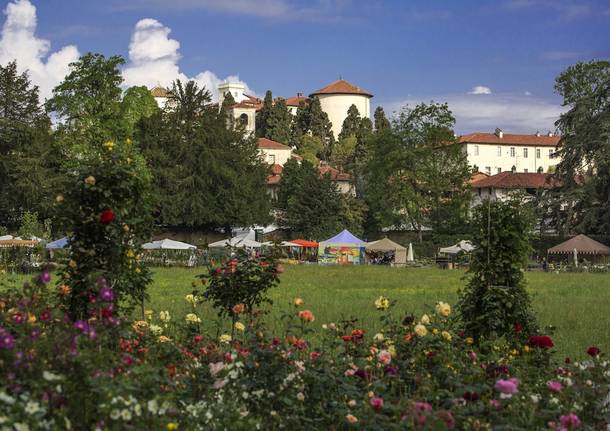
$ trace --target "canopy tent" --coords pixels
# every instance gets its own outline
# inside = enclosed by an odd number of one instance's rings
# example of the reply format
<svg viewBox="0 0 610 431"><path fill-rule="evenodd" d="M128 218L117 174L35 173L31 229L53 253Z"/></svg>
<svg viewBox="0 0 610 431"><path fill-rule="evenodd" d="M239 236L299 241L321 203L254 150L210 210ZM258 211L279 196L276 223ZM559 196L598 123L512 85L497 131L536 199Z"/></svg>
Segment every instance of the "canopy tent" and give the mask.
<svg viewBox="0 0 610 431"><path fill-rule="evenodd" d="M296 244L304 248L316 248L316 250L319 246L319 242L311 241L303 239L296 239L291 241L291 242Z"/></svg>
<svg viewBox="0 0 610 431"><path fill-rule="evenodd" d="M46 249L50 250L66 248L68 245L68 239L67 237L63 237L63 238L50 242L46 244Z"/></svg>
<svg viewBox="0 0 610 431"><path fill-rule="evenodd" d="M170 250L190 250L198 248L194 245L166 238L162 240L153 241L142 245L142 248L146 250L155 250L159 249Z"/></svg>
<svg viewBox="0 0 610 431"><path fill-rule="evenodd" d="M592 257L595 256L610 256L610 247L603 244L590 238L584 234L580 234L566 241L548 249L547 253L550 255L584 255Z"/></svg>
<svg viewBox="0 0 610 431"><path fill-rule="evenodd" d="M366 243L353 235L348 230L344 230L333 237L319 243L318 262L324 264L363 264L364 258Z"/></svg>
<svg viewBox="0 0 610 431"><path fill-rule="evenodd" d="M440 248L439 252L442 253L455 255L461 252L465 252L468 253L474 250L475 248L470 241L462 240L456 244L448 247Z"/></svg>
<svg viewBox="0 0 610 431"><path fill-rule="evenodd" d="M393 252L394 254L394 260L393 258L395 264L405 264L407 259L407 249L399 244L392 241L386 237L386 238L368 243L365 248L367 252L380 252L384 253Z"/></svg>
<svg viewBox="0 0 610 431"><path fill-rule="evenodd" d="M263 244L255 240L255 231L249 231L248 233L238 236L231 238L226 239L209 244L209 248L222 248L226 247L243 248L261 248Z"/></svg>

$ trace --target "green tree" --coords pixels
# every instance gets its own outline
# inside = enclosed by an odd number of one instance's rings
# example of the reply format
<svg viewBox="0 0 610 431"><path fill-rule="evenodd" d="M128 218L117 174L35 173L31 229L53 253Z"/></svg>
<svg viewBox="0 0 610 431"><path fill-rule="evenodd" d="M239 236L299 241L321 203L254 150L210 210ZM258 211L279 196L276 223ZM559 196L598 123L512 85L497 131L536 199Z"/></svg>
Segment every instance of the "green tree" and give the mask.
<svg viewBox="0 0 610 431"><path fill-rule="evenodd" d="M48 223L41 223L39 219L38 213L26 211L22 216L21 225L18 232L19 236L25 239L29 239L32 237L36 237L46 239L50 239L50 232L48 228Z"/></svg>
<svg viewBox="0 0 610 431"><path fill-rule="evenodd" d="M281 143L288 144L292 141L292 125L293 117L288 108L284 99L278 99L272 108L270 116L268 118L264 137Z"/></svg>
<svg viewBox="0 0 610 431"><path fill-rule="evenodd" d="M267 90L264 97L263 106L256 116L256 137L266 137L267 133L268 123L270 115L271 116L273 108L273 98L271 90Z"/></svg>
<svg viewBox="0 0 610 431"><path fill-rule="evenodd" d="M303 99L299 103L292 125L293 127L292 137L293 141L292 144L299 152L301 150L300 146L301 138L305 135L309 134L310 126L310 113L308 105Z"/></svg>
<svg viewBox="0 0 610 431"><path fill-rule="evenodd" d="M338 137L339 142L340 141L351 136L355 136L359 133L361 125L361 119L360 114L356 106L352 104L347 111L347 115L342 125L342 130Z"/></svg>
<svg viewBox="0 0 610 431"><path fill-rule="evenodd" d="M472 235L476 249L472 252L469 272L471 276L467 286L460 294L458 306L462 322L466 333L475 337L486 337L507 336L511 338L527 336L536 330L536 324L531 307L531 301L526 291L524 274L531 251L531 236L534 225L534 217L530 207L526 205L518 198L514 197L506 201L487 201L475 208L472 219L473 230ZM520 326L523 331L520 335L514 331L515 324Z"/></svg>
<svg viewBox="0 0 610 431"><path fill-rule="evenodd" d="M210 92L198 87L194 81L186 82L176 81L172 88L171 104L176 107L140 123L137 138L152 169L159 200L157 211L158 223L193 228L206 228L244 226L263 223L269 220L270 203L266 188L268 169L259 158L255 139L245 137L243 130L227 127L225 114L210 104Z"/></svg>
<svg viewBox="0 0 610 431"><path fill-rule="evenodd" d="M122 119L121 101L122 91L119 85L123 82L119 68L125 63L121 56L114 56L107 58L101 54L87 53L76 62L70 65L71 71L53 91L53 97L47 101L47 109L56 114L61 121L58 132L64 150L69 157L81 158L90 151L96 153L91 146L95 146L99 142L125 138L127 133L126 124Z"/></svg>
<svg viewBox="0 0 610 431"><path fill-rule="evenodd" d="M557 77L555 89L564 99L563 105L569 108L567 112L562 113L556 124L561 133L561 144L559 150L561 161L557 166L556 175L561 181L562 187L560 192L551 203L555 217L557 230L565 232L578 231L606 234L610 233L610 145L610 61L593 61L588 63L579 63L568 68Z"/></svg>
<svg viewBox="0 0 610 431"><path fill-rule="evenodd" d="M316 166L319 164L319 160L322 156L324 152L324 145L319 137L312 136L308 135L304 135L300 138L298 147L299 149L299 153L303 158L304 160L308 160L312 165Z"/></svg>
<svg viewBox="0 0 610 431"><path fill-rule="evenodd" d="M344 169L348 169L352 164L354 160L354 156L358 143L358 141L355 135L350 135L345 137L344 137L337 142L334 147L331 158L331 163L336 166Z"/></svg>
<svg viewBox="0 0 610 431"><path fill-rule="evenodd" d="M159 108L154 98L146 86L134 86L127 89L124 94L120 105L122 121L125 122L126 129L128 136L133 136L135 124L143 118L148 118L157 112Z"/></svg>
<svg viewBox="0 0 610 431"><path fill-rule="evenodd" d="M294 160L290 160L285 164L278 192L277 208L278 212L278 223L295 235L303 236L307 238L322 239L344 228L342 211L344 206L341 194L328 176L321 177L317 168L306 160L299 163Z"/></svg>
<svg viewBox="0 0 610 431"><path fill-rule="evenodd" d="M374 115L374 125L375 131L380 131L388 129L391 127L390 121L386 118L385 113L382 107L378 106L375 110Z"/></svg>
<svg viewBox="0 0 610 431"><path fill-rule="evenodd" d="M50 120L40 106L38 87L32 86L26 73L18 74L16 62L12 62L0 67L0 224L12 228L17 228L24 212L29 211L37 212L44 218L48 218L51 214L53 190L58 179L57 172L57 164L61 156L52 146Z"/></svg>
<svg viewBox="0 0 610 431"><path fill-rule="evenodd" d="M451 145L454 141L453 126L455 121L446 104L436 104L432 103L403 108L391 129L384 129L374 135L368 148L370 153L364 169L365 190L367 203L379 225L407 225L419 233L420 240L423 226L428 227L440 232L462 228L467 214L470 197L466 184L470 172L465 156L456 145Z"/></svg>
<svg viewBox="0 0 610 431"><path fill-rule="evenodd" d="M318 137L324 145L324 151L323 158L326 159L330 157L334 143L334 136L332 130L332 124L329 119L327 114L322 110L319 98L314 96L311 100L309 106L309 127L308 129L312 136Z"/></svg>

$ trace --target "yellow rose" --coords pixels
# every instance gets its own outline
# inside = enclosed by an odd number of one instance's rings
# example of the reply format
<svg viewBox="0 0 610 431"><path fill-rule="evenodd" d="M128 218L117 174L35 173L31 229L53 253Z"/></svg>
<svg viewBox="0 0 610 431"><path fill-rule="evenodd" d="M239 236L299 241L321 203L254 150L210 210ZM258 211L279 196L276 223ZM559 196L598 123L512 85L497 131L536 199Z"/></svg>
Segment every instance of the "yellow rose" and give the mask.
<svg viewBox="0 0 610 431"><path fill-rule="evenodd" d="M433 328L435 329L432 329L432 333L435 335L438 335L439 331L437 328Z"/></svg>
<svg viewBox="0 0 610 431"><path fill-rule="evenodd" d="M190 323L200 323L201 321L201 320L196 314L192 313L188 313L185 317L185 320Z"/></svg>
<svg viewBox="0 0 610 431"><path fill-rule="evenodd" d="M351 414L347 414L346 417L347 422L351 424L357 423L358 422L358 418L355 416Z"/></svg>
<svg viewBox="0 0 610 431"><path fill-rule="evenodd" d="M62 203L64 200L64 196L62 194L58 194L55 199L57 203Z"/></svg>
<svg viewBox="0 0 610 431"><path fill-rule="evenodd" d="M447 341L451 341L452 339L452 337L449 332L445 331L442 331L441 336Z"/></svg>
<svg viewBox="0 0 610 431"><path fill-rule="evenodd" d="M443 302L439 302L436 306L436 313L444 317L448 317L450 315L451 311L451 306L447 303Z"/></svg>
<svg viewBox="0 0 610 431"><path fill-rule="evenodd" d="M174 422L171 422L166 425L166 427L167 431L174 431L178 429L178 424Z"/></svg>
<svg viewBox="0 0 610 431"><path fill-rule="evenodd" d="M76 261L72 260L70 260L68 264L69 267L73 269L74 269L78 266L77 265Z"/></svg>
<svg viewBox="0 0 610 431"><path fill-rule="evenodd" d="M415 326L414 330L416 334L420 337L422 337L426 336L428 332L426 327L424 326L425 325L419 324Z"/></svg>
<svg viewBox="0 0 610 431"><path fill-rule="evenodd" d="M523 350L524 352L528 353L530 351L530 347L528 345L524 345Z"/></svg>
<svg viewBox="0 0 610 431"><path fill-rule="evenodd" d="M84 182L88 185L92 186L96 184L96 180L95 177L91 176L87 176L89 177L85 178Z"/></svg>
<svg viewBox="0 0 610 431"><path fill-rule="evenodd" d="M195 306L197 301L197 299L193 294L189 294L185 296L185 300L190 304L193 306Z"/></svg>
<svg viewBox="0 0 610 431"><path fill-rule="evenodd" d="M161 311L159 314L159 318L161 321L166 323L170 321L170 315L168 311Z"/></svg>
<svg viewBox="0 0 610 431"><path fill-rule="evenodd" d="M298 297L293 300L293 304L298 307L304 305L304 302L302 298L301 298Z"/></svg>
<svg viewBox="0 0 610 431"><path fill-rule="evenodd" d="M114 144L115 143L111 141L107 141L102 145L105 150L109 152L113 151Z"/></svg>
<svg viewBox="0 0 610 431"><path fill-rule="evenodd" d="M465 340L466 344L471 345L475 342L474 341L473 337L467 337Z"/></svg>
<svg viewBox="0 0 610 431"><path fill-rule="evenodd" d="M234 325L235 330L242 332L245 330L245 326L244 324L240 322L236 322Z"/></svg>
<svg viewBox="0 0 610 431"><path fill-rule="evenodd" d="M384 310L388 309L390 305L390 301L386 298L382 296L381 296L375 301L375 305L378 310Z"/></svg>
<svg viewBox="0 0 610 431"><path fill-rule="evenodd" d="M426 325L430 324L430 319L428 315L426 314L424 314L420 320L420 323L424 325Z"/></svg>
<svg viewBox="0 0 610 431"><path fill-rule="evenodd" d="M158 337L158 341L162 343L165 343L170 341L170 338L166 336L162 335Z"/></svg>
<svg viewBox="0 0 610 431"><path fill-rule="evenodd" d="M228 344L229 343L232 341L232 337L231 336L227 334L224 334L219 337L219 341L222 343Z"/></svg>

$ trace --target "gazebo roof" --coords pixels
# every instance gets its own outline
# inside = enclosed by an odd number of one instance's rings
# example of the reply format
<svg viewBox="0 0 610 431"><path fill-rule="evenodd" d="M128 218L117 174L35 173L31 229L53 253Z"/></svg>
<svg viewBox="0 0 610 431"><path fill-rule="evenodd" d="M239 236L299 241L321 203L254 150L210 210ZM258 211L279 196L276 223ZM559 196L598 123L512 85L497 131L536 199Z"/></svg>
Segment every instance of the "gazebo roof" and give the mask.
<svg viewBox="0 0 610 431"><path fill-rule="evenodd" d="M573 253L576 248L577 254L604 255L610 255L610 247L607 246L599 242L594 240L583 234L580 234L547 250L549 254L564 254Z"/></svg>
<svg viewBox="0 0 610 431"><path fill-rule="evenodd" d="M375 251L387 251L406 250L406 248L394 242L387 237L382 239L368 243L366 246L366 250Z"/></svg>

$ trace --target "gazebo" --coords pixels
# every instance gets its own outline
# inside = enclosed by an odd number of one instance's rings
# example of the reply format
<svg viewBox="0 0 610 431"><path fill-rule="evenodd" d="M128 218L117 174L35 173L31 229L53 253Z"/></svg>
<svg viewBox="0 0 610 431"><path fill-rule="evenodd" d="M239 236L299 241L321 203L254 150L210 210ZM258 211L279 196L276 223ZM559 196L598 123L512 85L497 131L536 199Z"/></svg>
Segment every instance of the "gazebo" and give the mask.
<svg viewBox="0 0 610 431"><path fill-rule="evenodd" d="M547 250L547 254L556 258L556 260L576 260L580 258L584 258L592 262L606 261L610 253L610 247L592 239L582 233L576 236Z"/></svg>
<svg viewBox="0 0 610 431"><path fill-rule="evenodd" d="M346 229L333 237L319 243L318 262L321 264L341 264L345 265L354 264L360 264L364 263L364 254L366 243L352 234Z"/></svg>
<svg viewBox="0 0 610 431"><path fill-rule="evenodd" d="M373 255L375 259L380 261L372 263L391 263L399 265L403 265L406 264L407 258L407 248L404 247L394 242L386 237L386 238L368 243L365 248L369 262L372 260L371 258Z"/></svg>

